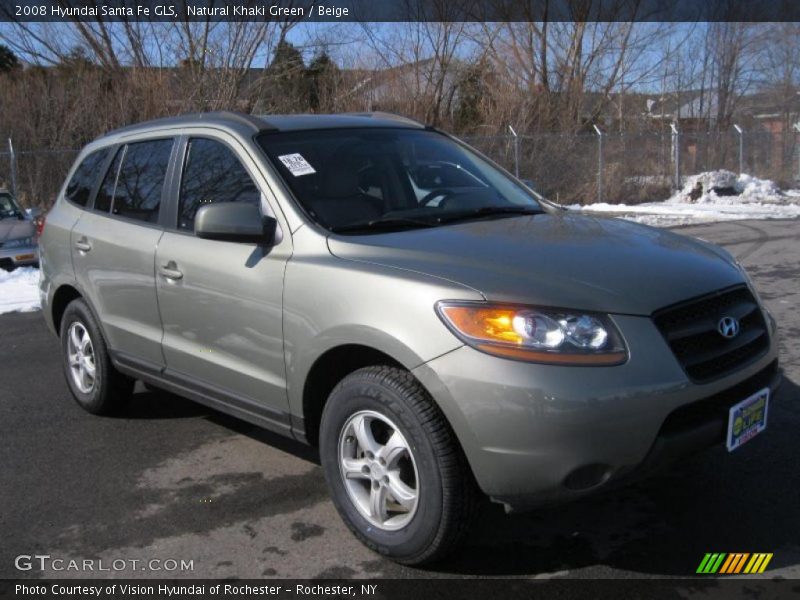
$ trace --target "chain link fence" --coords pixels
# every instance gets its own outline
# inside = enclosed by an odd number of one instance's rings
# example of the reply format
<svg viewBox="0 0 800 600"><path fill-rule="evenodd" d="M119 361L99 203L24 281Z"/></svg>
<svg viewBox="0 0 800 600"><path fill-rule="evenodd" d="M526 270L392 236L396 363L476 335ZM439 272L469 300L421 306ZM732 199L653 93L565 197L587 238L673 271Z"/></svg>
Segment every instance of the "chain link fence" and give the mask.
<svg viewBox="0 0 800 600"><path fill-rule="evenodd" d="M602 202L631 204L667 199L690 176L701 172L723 169L773 180L783 188L800 187L800 133L744 132L675 133L669 130L664 132L628 133L539 134L514 136L466 136L462 138L512 172L518 172L520 177L532 181L535 189L551 199L564 204Z"/></svg>
<svg viewBox="0 0 800 600"><path fill-rule="evenodd" d="M80 151L79 149L64 148L18 149L7 141L5 150L0 151L0 190L4 187L13 191L24 207L40 207L46 209L52 205L66 175Z"/></svg>
<svg viewBox="0 0 800 600"><path fill-rule="evenodd" d="M631 204L667 199L686 177L705 171L724 169L773 180L783 188L800 187L800 133L745 132L675 133L667 132L622 134L608 132L573 134L543 133L534 135L466 136L461 137L510 171L532 182L534 187L548 198L564 204L602 202ZM16 188L16 195L25 206L50 207L79 149L63 148L15 148L7 140L0 152L0 187Z"/></svg>

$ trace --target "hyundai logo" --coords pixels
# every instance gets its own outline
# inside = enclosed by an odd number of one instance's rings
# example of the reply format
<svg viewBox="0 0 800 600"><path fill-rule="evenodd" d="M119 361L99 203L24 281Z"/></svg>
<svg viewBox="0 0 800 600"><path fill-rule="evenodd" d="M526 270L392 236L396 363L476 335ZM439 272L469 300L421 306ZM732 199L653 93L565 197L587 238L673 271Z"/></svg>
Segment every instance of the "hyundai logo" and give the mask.
<svg viewBox="0 0 800 600"><path fill-rule="evenodd" d="M719 321L716 328L722 337L729 339L736 337L740 330L740 323L736 318L729 316L724 316Z"/></svg>

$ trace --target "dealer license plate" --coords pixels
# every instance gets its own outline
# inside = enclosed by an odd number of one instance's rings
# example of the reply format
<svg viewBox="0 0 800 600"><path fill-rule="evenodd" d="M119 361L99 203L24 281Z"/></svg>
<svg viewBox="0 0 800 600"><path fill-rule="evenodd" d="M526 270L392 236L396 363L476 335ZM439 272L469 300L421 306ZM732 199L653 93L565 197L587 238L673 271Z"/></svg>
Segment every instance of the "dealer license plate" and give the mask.
<svg viewBox="0 0 800 600"><path fill-rule="evenodd" d="M764 388L730 408L727 432L726 444L729 452L736 449L766 429L769 397L770 388Z"/></svg>

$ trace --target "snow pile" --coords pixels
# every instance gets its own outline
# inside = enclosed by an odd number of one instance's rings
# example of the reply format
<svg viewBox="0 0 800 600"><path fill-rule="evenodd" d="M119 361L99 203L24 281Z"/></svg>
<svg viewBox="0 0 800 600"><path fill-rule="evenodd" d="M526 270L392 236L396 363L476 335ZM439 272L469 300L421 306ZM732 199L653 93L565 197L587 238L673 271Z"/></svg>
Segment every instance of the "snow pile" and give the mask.
<svg viewBox="0 0 800 600"><path fill-rule="evenodd" d="M685 185L680 191L665 201L632 205L603 203L586 205L571 205L568 209L590 213L602 213L654 226L671 226L731 220L764 219L783 219L800 218L800 190L781 191L773 181L756 178L748 174L737 175L729 171L721 170L703 173L687 178Z"/></svg>
<svg viewBox="0 0 800 600"><path fill-rule="evenodd" d="M760 179L747 174L737 175L727 170L718 170L699 174L688 178L682 189L666 202L671 203L724 204L746 204L755 203L784 204L789 202L789 197L783 194L777 185L771 180Z"/></svg>
<svg viewBox="0 0 800 600"><path fill-rule="evenodd" d="M10 272L0 270L0 314L18 311L27 312L41 309L38 287L39 277L39 270L32 267L26 267Z"/></svg>

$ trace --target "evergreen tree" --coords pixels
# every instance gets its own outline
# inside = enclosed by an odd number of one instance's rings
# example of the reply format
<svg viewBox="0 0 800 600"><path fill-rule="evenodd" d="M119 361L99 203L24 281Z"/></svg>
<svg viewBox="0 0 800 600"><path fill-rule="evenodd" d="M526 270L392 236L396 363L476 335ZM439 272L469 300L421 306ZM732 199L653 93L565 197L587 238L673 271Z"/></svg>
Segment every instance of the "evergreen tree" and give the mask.
<svg viewBox="0 0 800 600"><path fill-rule="evenodd" d="M308 110L308 89L305 74L305 66L301 52L286 40L281 40L276 47L272 61L267 69L268 82L267 95L271 100L270 104L277 110L288 112L302 112Z"/></svg>
<svg viewBox="0 0 800 600"><path fill-rule="evenodd" d="M324 51L313 58L306 71L306 77L308 81L308 97L310 108L315 111L319 110L332 95L339 69L326 52Z"/></svg>
<svg viewBox="0 0 800 600"><path fill-rule="evenodd" d="M466 67L457 84L458 98L454 118L455 128L460 131L467 131L481 124L483 117L483 105L489 96L487 85L490 74L489 66L482 61Z"/></svg>
<svg viewBox="0 0 800 600"><path fill-rule="evenodd" d="M0 43L0 73L9 72L21 68L21 63L13 52L6 46Z"/></svg>

